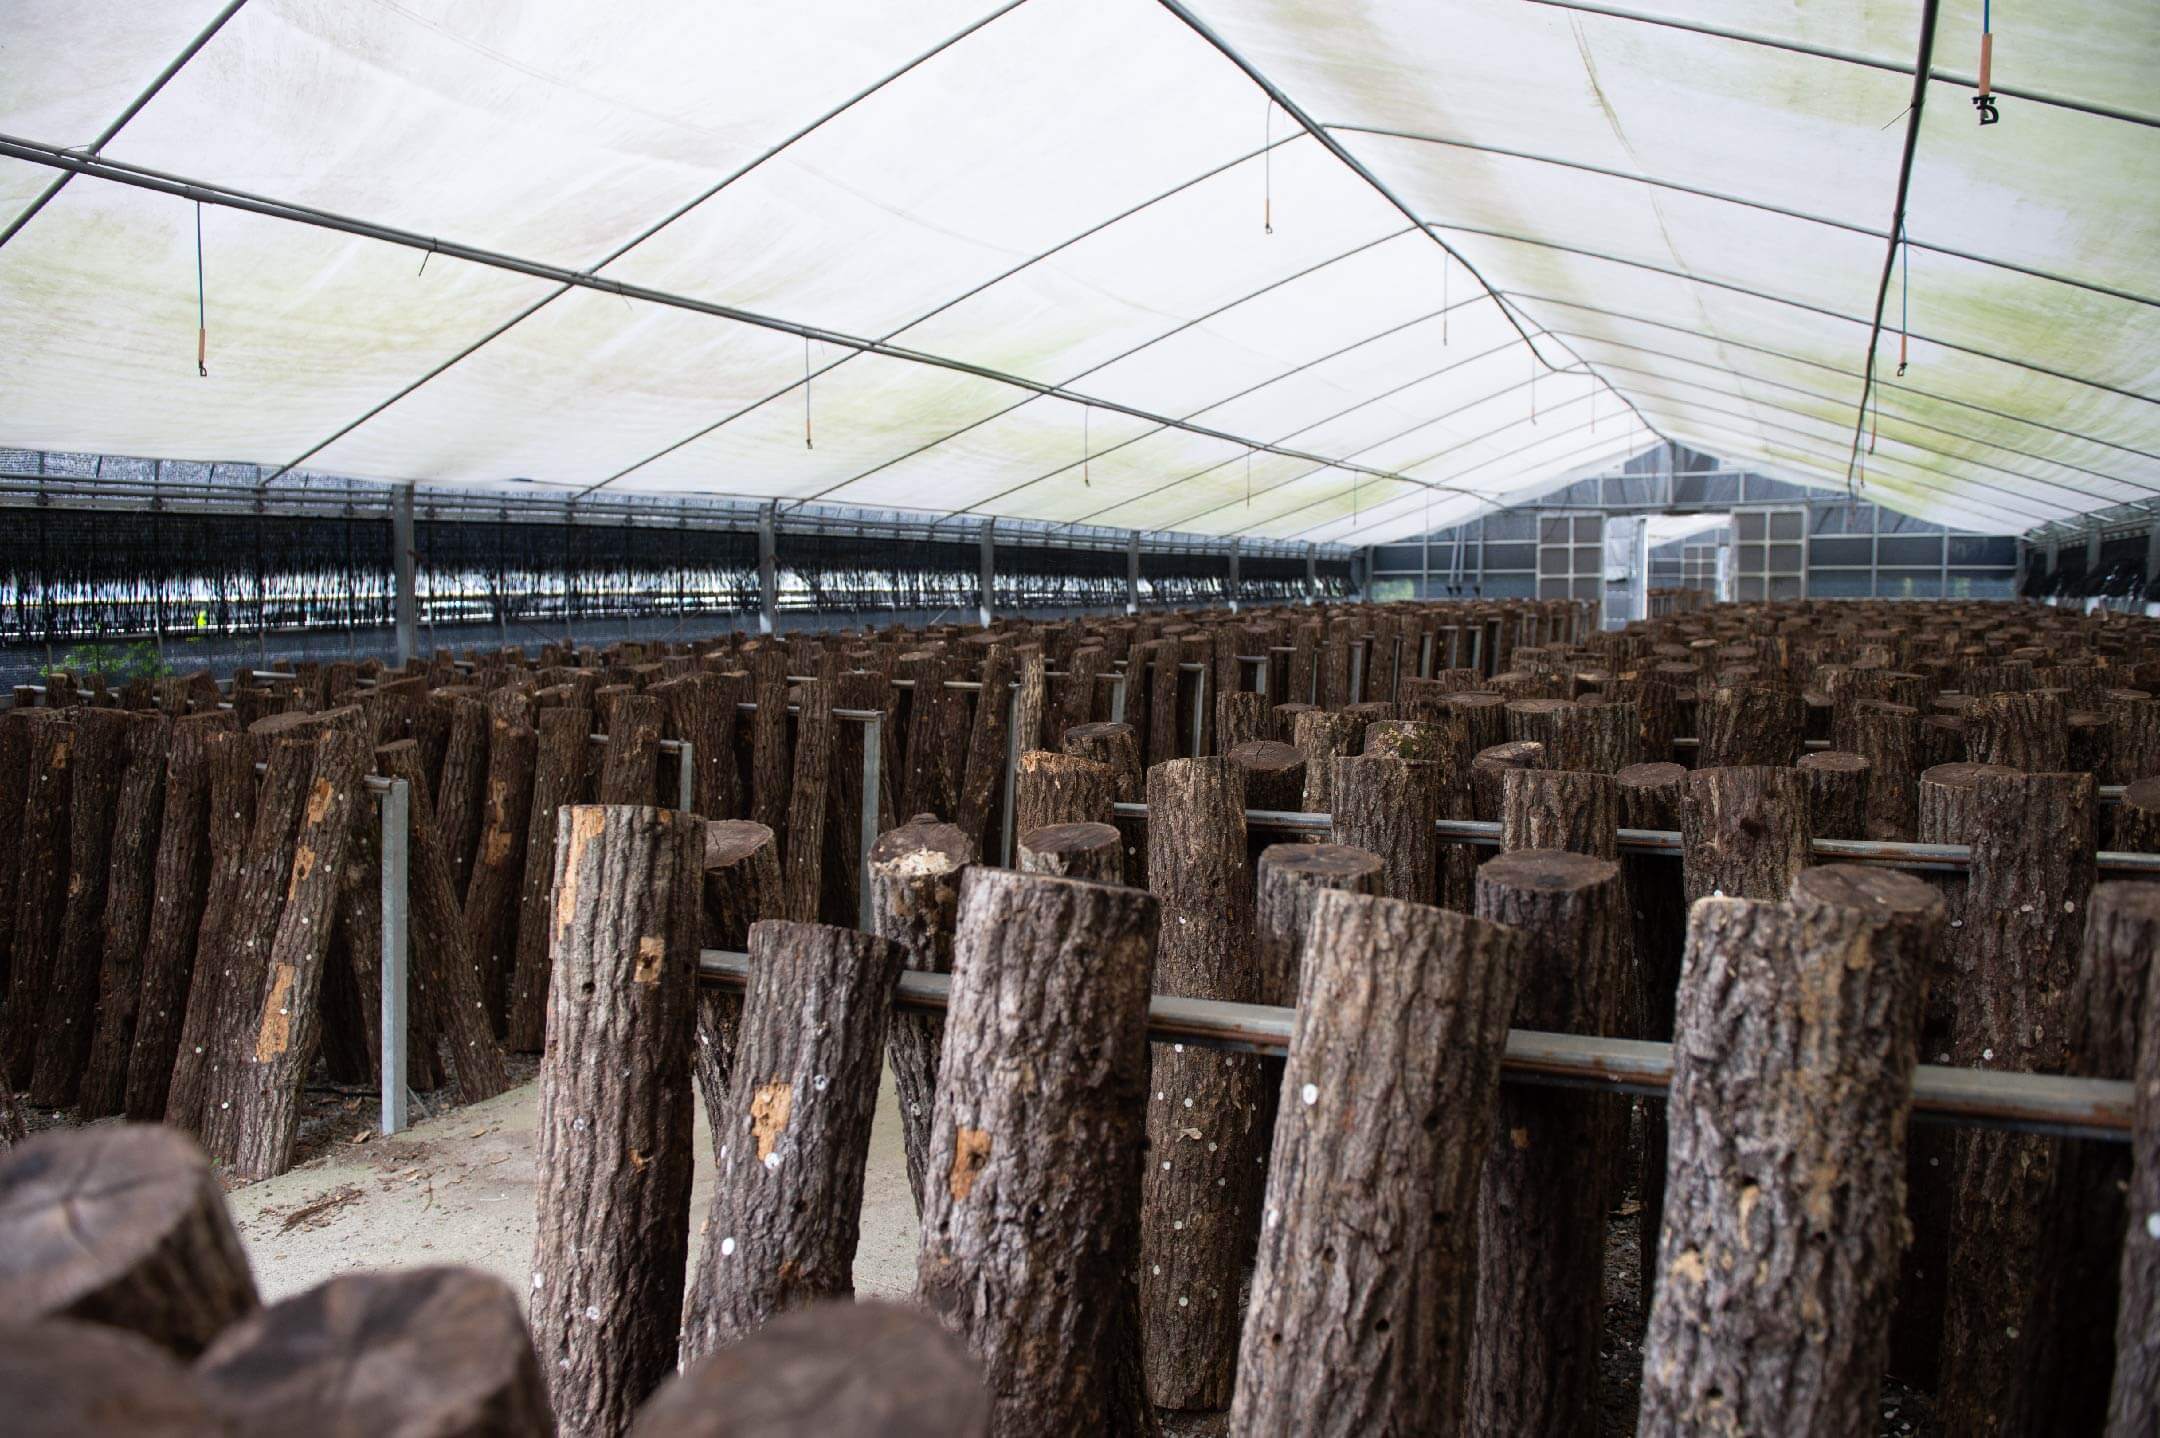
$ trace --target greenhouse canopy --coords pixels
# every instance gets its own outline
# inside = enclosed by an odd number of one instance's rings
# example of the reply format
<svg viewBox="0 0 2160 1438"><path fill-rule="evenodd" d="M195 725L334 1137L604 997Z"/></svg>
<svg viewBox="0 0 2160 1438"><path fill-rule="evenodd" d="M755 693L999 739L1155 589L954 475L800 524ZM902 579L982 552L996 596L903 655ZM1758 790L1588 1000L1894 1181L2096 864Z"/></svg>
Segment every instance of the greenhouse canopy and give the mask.
<svg viewBox="0 0 2160 1438"><path fill-rule="evenodd" d="M1985 0L1645 0L1639 7L1546 0L1012 0L809 0L788 4L538 0L8 0L0 42L0 445L220 460L399 481L746 497L1303 541L1368 543L1434 528L1603 467L1662 438L1969 530L2011 532L2159 500L2160 5L2069 0L1989 10Z"/></svg>

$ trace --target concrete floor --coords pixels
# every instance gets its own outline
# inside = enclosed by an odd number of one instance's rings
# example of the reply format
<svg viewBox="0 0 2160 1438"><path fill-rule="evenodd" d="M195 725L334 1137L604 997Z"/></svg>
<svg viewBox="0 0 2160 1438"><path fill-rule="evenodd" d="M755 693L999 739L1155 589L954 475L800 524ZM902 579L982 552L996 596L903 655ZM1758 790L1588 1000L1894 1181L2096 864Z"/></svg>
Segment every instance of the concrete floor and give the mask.
<svg viewBox="0 0 2160 1438"><path fill-rule="evenodd" d="M227 1197L265 1300L275 1302L347 1270L454 1263L472 1266L500 1275L522 1299L529 1291L539 1087L535 1081L414 1127L396 1137L346 1145L276 1178L236 1190ZM905 1296L913 1287L918 1224L907 1182L897 1104L887 1071L869 1152L855 1281L863 1295ZM696 1124L698 1167L691 1208L691 1262L695 1263L712 1183L711 1142L701 1105Z"/></svg>

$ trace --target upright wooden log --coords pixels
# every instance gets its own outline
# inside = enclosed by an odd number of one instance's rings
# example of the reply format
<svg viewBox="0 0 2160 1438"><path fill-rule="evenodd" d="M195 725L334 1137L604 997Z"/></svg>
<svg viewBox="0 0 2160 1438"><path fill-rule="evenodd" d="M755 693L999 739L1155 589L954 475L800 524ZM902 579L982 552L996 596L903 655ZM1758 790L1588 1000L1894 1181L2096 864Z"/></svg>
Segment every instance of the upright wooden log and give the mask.
<svg viewBox="0 0 2160 1438"><path fill-rule="evenodd" d="M171 722L158 714L137 715L126 730L126 769L121 782L113 831L94 1032L78 1097L81 1116L87 1120L117 1114L125 1107L127 1074L142 986L142 968L155 910L156 866L171 743Z"/></svg>
<svg viewBox="0 0 2160 1438"><path fill-rule="evenodd" d="M1858 754L1822 750L1802 756L1795 766L1806 790L1811 837L1861 840L1868 836L1867 801L1869 762Z"/></svg>
<svg viewBox="0 0 2160 1438"><path fill-rule="evenodd" d="M1614 1162L1609 1147L1618 1136L1593 1096L1555 1089L1511 1088L1499 1094L1495 1132L1485 1157L1476 1213L1476 1320L1471 1332L1465 1430L1474 1433L1590 1434L1595 1430L1605 1237L1602 1186L1583 1179ZM1502 854L1478 868L1477 917L1518 930L1527 941L1512 1019L1514 1027L1560 1033L1595 1034L1605 1023L1622 977L1625 925L1617 863L1561 849L1524 849Z"/></svg>
<svg viewBox="0 0 2160 1438"><path fill-rule="evenodd" d="M1698 769L1688 779L1680 805L1684 884L1689 904L1706 897L1747 897L1774 901L1786 893L1811 860L1806 790L1796 770L1752 765L1735 768Z"/></svg>
<svg viewBox="0 0 2160 1438"><path fill-rule="evenodd" d="M956 1337L920 1309L878 1301L817 1303L775 1319L755 1334L704 1359L669 1381L639 1412L631 1438L828 1438L832 1435L880 1435L884 1438L988 1438L990 1409L980 1366Z"/></svg>
<svg viewBox="0 0 2160 1438"><path fill-rule="evenodd" d="M732 737L735 726L736 685L713 673L699 673L667 681L650 691L667 704L663 731L667 736L693 745L693 810L707 819L729 819L740 814L738 779L733 757Z"/></svg>
<svg viewBox="0 0 2160 1438"><path fill-rule="evenodd" d="M1247 1435L1346 1435L1461 1431L1472 1330L1477 1201L1481 1169L1493 1134L1500 1061L1525 949L1520 934L1470 917L1388 899L1331 891L1315 898L1305 953L1304 999L1298 1009L1267 1177L1261 1242L1241 1348L1232 1430Z"/></svg>
<svg viewBox="0 0 2160 1438"><path fill-rule="evenodd" d="M1501 743L1478 751L1472 761L1470 779L1472 817L1485 822L1501 821L1505 797L1506 773L1518 770L1536 770L1544 767L1544 747L1535 741Z"/></svg>
<svg viewBox="0 0 2160 1438"><path fill-rule="evenodd" d="M1381 894L1408 902L1430 904L1436 891L1438 797L1432 785L1423 781L1408 761L1383 754L1335 757L1331 785L1332 838L1335 843L1368 850L1383 860Z"/></svg>
<svg viewBox="0 0 2160 1438"><path fill-rule="evenodd" d="M675 1367L686 1265L693 1138L689 1055L704 825L682 812L640 807L571 806L561 814L552 920L553 967L546 1050L540 1071L539 1186L529 1302L541 1364L558 1422L567 1433L613 1435L626 1430L635 1409Z"/></svg>
<svg viewBox="0 0 2160 1438"><path fill-rule="evenodd" d="M1225 690L1217 693L1215 707L1216 752L1227 754L1237 745L1258 740L1273 740L1272 711L1266 693Z"/></svg>
<svg viewBox="0 0 2160 1438"><path fill-rule="evenodd" d="M1699 746L1697 764L1698 769L1757 766L1779 767L1792 765L1802 752L1802 735L1805 723L1804 705L1799 693L1760 686L1715 689L1703 695L1698 706Z"/></svg>
<svg viewBox="0 0 2160 1438"><path fill-rule="evenodd" d="M448 864L453 893L461 906L469 883L473 855L477 847L485 803L490 717L487 706L468 694L430 696L435 707L447 706L450 720L441 769L430 799L441 851Z"/></svg>
<svg viewBox="0 0 2160 1438"><path fill-rule="evenodd" d="M81 707L74 714L73 782L69 808L69 851L66 900L48 988L40 1011L34 1068L28 1098L34 1106L59 1107L75 1103L93 1035L103 949L102 921L110 873L111 846L120 788L126 765L128 716L122 711Z"/></svg>
<svg viewBox="0 0 2160 1438"><path fill-rule="evenodd" d="M2110 1438L2127 1438L2160 1430L2160 988L2148 974L2135 1039L2132 1173L2124 1204L2128 1214L2119 1268L2119 1298L2114 1337L2114 1370L2106 1429ZM2149 901L2138 906L2149 913Z"/></svg>
<svg viewBox="0 0 2160 1438"><path fill-rule="evenodd" d="M268 946L264 973L254 989L234 995L248 1003L235 1016L251 1016L239 1051L226 1054L231 1123L215 1125L229 1154L233 1174L244 1179L268 1178L290 1167L300 1119L301 1090L314 1059L322 1027L320 1000L343 871L357 816L367 806L361 783L366 770L366 749L358 710L335 711L345 719L316 739L306 801L297 833L285 900Z"/></svg>
<svg viewBox="0 0 2160 1438"><path fill-rule="evenodd" d="M1854 750L1869 762L1869 839L1911 841L1915 832L1918 776L1923 766L1919 764L1919 718L1917 712L1904 706L1871 703L1862 705L1854 717Z"/></svg>
<svg viewBox="0 0 2160 1438"><path fill-rule="evenodd" d="M2063 771L2069 764L2067 713L2059 697L2048 692L1986 694L1976 697L1966 711L1968 754L1972 762L1996 764L2033 773Z"/></svg>
<svg viewBox="0 0 2160 1438"><path fill-rule="evenodd" d="M591 712L581 707L554 707L536 715L537 734L518 907L517 949L506 1026L507 1045L513 1052L538 1052L544 1042L546 1001L550 971L548 894L553 878L558 810L580 798L589 769Z"/></svg>
<svg viewBox="0 0 2160 1438"><path fill-rule="evenodd" d="M1044 826L1094 822L1110 823L1117 798L1119 775L1109 766L1073 755L1036 750L1024 753L1017 758L1014 833L1023 834Z"/></svg>
<svg viewBox="0 0 2160 1438"><path fill-rule="evenodd" d="M262 774L217 943L197 960L197 978L208 982L195 985L168 1103L168 1119L199 1134L213 1159L229 1162L233 1137L232 1068L258 1015L254 1004L268 973L269 950L292 874L298 832L305 807L316 742L312 737L269 739ZM199 1021L194 999L205 996L209 1008Z"/></svg>
<svg viewBox="0 0 2160 1438"><path fill-rule="evenodd" d="M916 1296L983 1360L997 1438L1039 1434L1153 1435L1158 1428L1142 1387L1132 1258L1139 1241L1139 1170L1145 1159L1146 1018L1157 926L1157 901L1142 891L976 867L961 885L957 968L930 1145L936 1180L925 1187Z"/></svg>
<svg viewBox="0 0 2160 1438"><path fill-rule="evenodd" d="M2160 774L2126 784L2114 814L2113 846L2119 850L2131 852L2160 852Z"/></svg>
<svg viewBox="0 0 2160 1438"><path fill-rule="evenodd" d="M1952 998L1952 1059L1958 1066L2041 1073L2062 1073L2084 910L2094 879L2096 793L2091 775L2048 774L1982 778L1976 787L1966 899L1950 948L1958 988ZM2039 1271L2055 1216L2047 1201L2061 1141L2033 1135L1965 1130L1958 1132L1939 1403L1947 1430L1962 1433L2015 1433L2041 1418L2033 1404L2047 1389Z"/></svg>
<svg viewBox="0 0 2160 1438"><path fill-rule="evenodd" d="M211 1047L227 976L222 952L226 922L247 855L253 813L255 779L248 737L228 729L205 735L205 766L208 772L206 847L210 873L170 1071L161 1083L146 1082L139 1088L163 1094L163 1121L193 1130L199 1123Z"/></svg>
<svg viewBox="0 0 2160 1438"><path fill-rule="evenodd" d="M32 711L25 709L0 709L0 834L5 834L5 842L0 844L0 1012L4 1012L6 997L4 982L7 964L12 953L21 867L19 860L26 794L29 789ZM6 1068L5 1054L0 1052L0 1071ZM8 1089L8 1083L0 1076L0 1089Z"/></svg>
<svg viewBox="0 0 2160 1438"><path fill-rule="evenodd" d="M365 1438L386 1433L421 1438L545 1438L554 1432L546 1385L517 1297L499 1278L470 1268L427 1267L341 1275L256 1314L226 1332L195 1369L213 1408L239 1438L308 1434L324 1438Z"/></svg>
<svg viewBox="0 0 2160 1438"><path fill-rule="evenodd" d="M783 866L782 915L801 922L815 922L822 904L824 885L824 854L835 741L833 682L815 679L803 685L796 736L793 780L789 793L786 862Z"/></svg>
<svg viewBox="0 0 2160 1438"><path fill-rule="evenodd" d="M1307 770L1305 755L1291 745L1264 738L1232 745L1224 754L1246 772L1247 802L1253 810L1296 811L1303 801Z"/></svg>
<svg viewBox="0 0 2160 1438"><path fill-rule="evenodd" d="M478 837L465 894L463 919L468 945L480 973L488 1013L497 1035L506 1034L507 1014L517 966L518 924L517 905L525 876L525 849L529 835L537 753L536 732L526 724L496 717L491 720L484 799Z"/></svg>
<svg viewBox="0 0 2160 1438"><path fill-rule="evenodd" d="M1298 716L1292 743L1306 756L1306 783L1303 806L1305 813L1334 813L1334 759L1359 754L1367 720L1361 716L1315 710Z"/></svg>
<svg viewBox="0 0 2160 1438"><path fill-rule="evenodd" d="M225 1208L223 1191L199 1147L175 1129L157 1125L114 1125L46 1132L19 1147L0 1168L0 1301L12 1321L71 1319L129 1330L185 1359L200 1353L221 1331L259 1306L259 1300L242 1246Z"/></svg>
<svg viewBox="0 0 2160 1438"><path fill-rule="evenodd" d="M9 1430L20 1438L102 1438L122 1432L133 1438L200 1438L229 1432L213 1412L196 1377L175 1358L135 1335L116 1329L65 1321L28 1323L12 1318L0 1321L0 1391L10 1395Z"/></svg>
<svg viewBox="0 0 2160 1438"><path fill-rule="evenodd" d="M478 1102L510 1087L487 1008L481 975L472 957L462 914L456 900L447 857L439 841L433 818L418 780L417 757L408 742L385 745L377 750L378 769L388 777L406 779L410 785L408 880L415 967L426 969L425 987L435 1025L466 1103ZM646 697L635 694L624 701L625 710Z"/></svg>
<svg viewBox="0 0 2160 1438"><path fill-rule="evenodd" d="M1017 840L1018 869L1023 872L1049 875L1110 884L1124 883L1122 839L1114 825L1087 822L1043 825L1022 833Z"/></svg>
<svg viewBox="0 0 2160 1438"><path fill-rule="evenodd" d="M1140 802L1144 785L1137 740L1131 725L1122 723L1090 723L1067 728L1061 740L1062 753L1104 764L1116 774L1116 799L1121 802Z"/></svg>
<svg viewBox="0 0 2160 1438"><path fill-rule="evenodd" d="M782 886L773 835L764 825L746 820L707 821L703 831L701 947L747 953L751 928L759 922L780 917ZM716 1151L727 1139L722 1117L727 1111L740 1025L742 995L699 986L696 993L696 1022L692 1061Z"/></svg>
<svg viewBox="0 0 2160 1438"><path fill-rule="evenodd" d="M1539 849L1563 850L1610 860L1618 858L1619 797L1613 777L1600 773L1527 769L1506 772L1503 778L1503 796L1500 817L1502 850Z"/></svg>
<svg viewBox="0 0 2160 1438"><path fill-rule="evenodd" d="M658 797L658 757L663 711L661 700L649 695L632 693L619 696L607 728L596 781L596 801L603 806L644 806L653 804ZM780 776L778 790L784 799L785 775Z"/></svg>
<svg viewBox="0 0 2160 1438"><path fill-rule="evenodd" d="M1140 1300L1147 1387L1157 1408L1214 1411L1229 1407L1240 1319L1239 1284L1246 1262L1260 1151L1257 1117L1262 1069L1254 1057L1159 1043L1153 1055L1148 1123L1148 1160L1141 1189ZM1167 761L1149 769L1150 889L1162 904L1154 991L1184 997L1252 1002L1259 998L1259 974L1252 958L1252 891L1246 855L1244 770L1224 757Z"/></svg>
<svg viewBox="0 0 2160 1438"><path fill-rule="evenodd" d="M822 925L767 920L750 932L751 966L728 1109L714 1133L724 1136L699 1265L683 1319L681 1358L686 1365L755 1330L782 1312L819 1299L851 1297L863 1182L892 996L903 954L898 945L872 935Z"/></svg>
<svg viewBox="0 0 2160 1438"><path fill-rule="evenodd" d="M1747 1432L1841 1435L1875 1431L1890 1305L1904 1233L1902 1179L1924 948L1942 929L1942 901L1924 881L1894 872L1840 865L1813 869L1797 878L1789 904L1714 898L1693 908L1676 1028L1671 1105L1672 1143L1657 1292L1645 1338L1638 1432L1647 1435Z"/></svg>
<svg viewBox="0 0 2160 1438"><path fill-rule="evenodd" d="M1282 843L1268 846L1259 857L1255 882L1253 955L1259 974L1259 1003L1293 1008L1298 1002L1307 929L1318 894L1332 889L1369 896L1379 891L1383 867L1380 857L1366 850L1341 844ZM1263 1095L1263 1106L1271 1105L1273 1095Z"/></svg>
<svg viewBox="0 0 2160 1438"><path fill-rule="evenodd" d="M921 813L906 824L879 837L870 854L870 876L876 934L902 948L904 967L917 972L952 973L961 873L978 859L976 848L964 831ZM927 1190L935 1176L929 1146L945 1028L929 1015L895 1012L890 1023L890 1055L910 1183L920 1213L927 1205Z"/></svg>
<svg viewBox="0 0 2160 1438"><path fill-rule="evenodd" d="M2124 1197L2133 1182L2133 1150L2121 1144L2073 1140L2064 1144L2049 1203L2057 1217L2042 1263L2042 1328L2049 1348L2042 1368L2054 1376L2052 1389L2041 1396L2038 1412L2067 1432L2100 1432L2105 1428L2119 1305L2119 1276L2125 1251L2139 1242L2134 1230L2127 1239ZM2153 957L2160 954L2160 884L2115 880L2092 887L2069 1010L2068 1070L2081 1077L2134 1080Z"/></svg>

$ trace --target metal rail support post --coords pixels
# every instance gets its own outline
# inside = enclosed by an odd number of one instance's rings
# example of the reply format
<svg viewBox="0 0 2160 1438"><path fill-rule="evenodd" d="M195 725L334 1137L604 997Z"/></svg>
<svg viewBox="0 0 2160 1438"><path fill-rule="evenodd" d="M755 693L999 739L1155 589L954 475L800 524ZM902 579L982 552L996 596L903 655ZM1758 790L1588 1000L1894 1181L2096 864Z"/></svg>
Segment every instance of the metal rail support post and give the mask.
<svg viewBox="0 0 2160 1438"><path fill-rule="evenodd" d="M392 508L394 575L393 609L396 659L401 669L414 658L418 647L417 624L417 595L415 575L415 495L413 485L407 484L397 488Z"/></svg>
<svg viewBox="0 0 2160 1438"><path fill-rule="evenodd" d="M380 977L380 1133L393 1135L408 1126L408 1027L407 1012L409 957L408 908L408 859L410 791L405 779L389 779L379 791L381 872L380 883L381 928Z"/></svg>

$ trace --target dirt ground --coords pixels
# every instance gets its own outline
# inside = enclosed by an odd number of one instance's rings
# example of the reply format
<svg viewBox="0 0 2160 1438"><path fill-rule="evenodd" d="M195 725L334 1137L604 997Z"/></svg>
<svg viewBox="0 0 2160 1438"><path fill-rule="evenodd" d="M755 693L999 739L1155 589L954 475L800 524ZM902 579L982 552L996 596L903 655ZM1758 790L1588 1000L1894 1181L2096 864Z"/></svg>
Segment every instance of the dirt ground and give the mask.
<svg viewBox="0 0 2160 1438"><path fill-rule="evenodd" d="M390 1139L373 1134L373 1097L354 1102L341 1123L329 1120L315 1156L276 1178L234 1190L227 1197L266 1301L276 1301L347 1270L461 1262L499 1275L521 1296L528 1292L534 1215L538 1083L529 1081L491 1100L439 1114ZM917 1223L907 1183L899 1123L888 1074L872 1138L856 1272L857 1289L865 1295L904 1296L913 1286ZM711 1184L710 1162L699 1165L692 1205L693 1262ZM702 1108L697 1119L697 1152L711 1154Z"/></svg>

